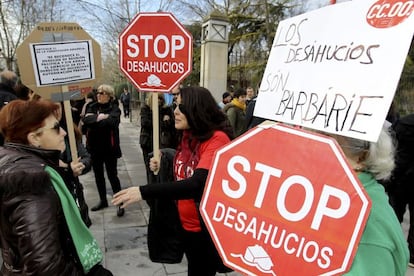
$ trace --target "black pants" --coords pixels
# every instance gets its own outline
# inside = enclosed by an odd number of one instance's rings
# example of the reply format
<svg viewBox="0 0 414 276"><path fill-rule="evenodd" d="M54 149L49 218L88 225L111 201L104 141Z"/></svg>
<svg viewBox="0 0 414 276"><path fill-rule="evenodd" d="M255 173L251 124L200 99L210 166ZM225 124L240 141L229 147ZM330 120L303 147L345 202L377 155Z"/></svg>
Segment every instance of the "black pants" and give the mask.
<svg viewBox="0 0 414 276"><path fill-rule="evenodd" d="M212 240L209 235L206 231L196 232L190 232L184 230L183 234L184 252L188 262L188 276L215 276L217 271L223 270L224 266ZM232 270L227 269L227 273Z"/></svg>
<svg viewBox="0 0 414 276"><path fill-rule="evenodd" d="M401 224L408 205L409 215L409 228L407 240L410 253L410 262L414 262L414 188L412 183L414 175L410 174L411 175L405 175L397 179L389 185L393 185L387 190L389 197L389 201L395 212Z"/></svg>
<svg viewBox="0 0 414 276"><path fill-rule="evenodd" d="M130 109L129 104L123 104L123 110L125 119L127 117L129 117Z"/></svg>
<svg viewBox="0 0 414 276"><path fill-rule="evenodd" d="M107 175L112 188L114 194L121 190L120 181L118 177L117 166L117 157L98 156L92 156L92 165L95 177L96 184L101 202L107 202L106 195L106 187L104 173L104 164L105 166Z"/></svg>

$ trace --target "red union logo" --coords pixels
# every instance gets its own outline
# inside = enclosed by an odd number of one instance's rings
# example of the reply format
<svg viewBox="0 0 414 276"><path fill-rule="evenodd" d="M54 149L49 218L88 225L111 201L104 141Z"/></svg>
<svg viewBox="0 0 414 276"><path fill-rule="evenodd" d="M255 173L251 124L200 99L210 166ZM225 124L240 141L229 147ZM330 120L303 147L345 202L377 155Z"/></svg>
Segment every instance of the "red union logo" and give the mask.
<svg viewBox="0 0 414 276"><path fill-rule="evenodd" d="M191 72L192 58L192 37L176 19L169 13L139 13L121 34L119 39L120 49L120 67L124 74L140 89L146 91L158 91L162 92L169 91Z"/></svg>
<svg viewBox="0 0 414 276"><path fill-rule="evenodd" d="M407 18L413 14L414 8L414 1L410 0L405 0L401 1L395 0L379 0L371 6L367 14L367 22L374 27L379 28L387 28L395 26L403 22Z"/></svg>
<svg viewBox="0 0 414 276"><path fill-rule="evenodd" d="M217 152L208 179L204 194L200 206L202 216L221 256L226 264L234 269L246 274L290 275L294 272L299 275L331 275L340 273L349 269L367 218L369 213L370 202L355 175L348 166L345 158L334 141L330 138L279 125L275 125L269 128L256 128L237 139ZM261 147L254 146L260 142Z"/></svg>

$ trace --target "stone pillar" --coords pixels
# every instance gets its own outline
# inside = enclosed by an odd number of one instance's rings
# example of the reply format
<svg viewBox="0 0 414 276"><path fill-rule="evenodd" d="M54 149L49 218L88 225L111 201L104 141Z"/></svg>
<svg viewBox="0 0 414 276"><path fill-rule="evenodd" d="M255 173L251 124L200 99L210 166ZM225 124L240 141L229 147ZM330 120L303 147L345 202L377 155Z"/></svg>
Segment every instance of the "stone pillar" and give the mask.
<svg viewBox="0 0 414 276"><path fill-rule="evenodd" d="M210 90L217 102L221 102L223 92L225 92L227 88L227 76L229 31L230 25L227 16L222 15L212 12L202 25L201 57L200 74L200 85Z"/></svg>

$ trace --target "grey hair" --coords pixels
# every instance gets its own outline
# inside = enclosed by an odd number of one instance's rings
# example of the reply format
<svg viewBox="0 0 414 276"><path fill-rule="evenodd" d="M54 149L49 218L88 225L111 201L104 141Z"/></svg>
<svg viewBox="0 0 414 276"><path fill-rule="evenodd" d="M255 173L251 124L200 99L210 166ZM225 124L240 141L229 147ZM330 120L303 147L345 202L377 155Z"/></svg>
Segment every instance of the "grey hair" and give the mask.
<svg viewBox="0 0 414 276"><path fill-rule="evenodd" d="M358 155L364 151L368 152L365 162L366 167L366 171L372 173L377 180L386 180L390 177L393 170L395 166L395 144L393 139L389 128L384 126L381 131L377 142L370 142L362 140L346 137L344 137L347 142L349 148L348 150L353 154Z"/></svg>
<svg viewBox="0 0 414 276"><path fill-rule="evenodd" d="M100 85L97 89L97 91L101 91L106 92L107 95L113 100L115 97L114 89L111 85L105 84Z"/></svg>
<svg viewBox="0 0 414 276"><path fill-rule="evenodd" d="M0 83L3 84L8 87L13 88L17 85L18 79L18 78L17 74L12 71L6 69L0 73Z"/></svg>
<svg viewBox="0 0 414 276"><path fill-rule="evenodd" d="M392 136L389 128L383 127L381 131L377 143L370 143L369 154L366 161L368 168L374 175L377 180L385 180L389 179L395 166L395 158L396 146Z"/></svg>

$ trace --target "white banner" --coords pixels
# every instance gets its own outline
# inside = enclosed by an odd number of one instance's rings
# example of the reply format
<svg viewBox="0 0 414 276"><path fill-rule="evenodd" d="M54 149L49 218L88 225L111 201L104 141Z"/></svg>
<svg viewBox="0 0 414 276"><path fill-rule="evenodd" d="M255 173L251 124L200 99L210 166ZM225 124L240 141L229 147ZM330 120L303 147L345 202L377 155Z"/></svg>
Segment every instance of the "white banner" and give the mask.
<svg viewBox="0 0 414 276"><path fill-rule="evenodd" d="M64 41L66 42L46 43L34 43L30 44L31 55L35 74L36 83L38 87L49 85L60 85L68 83L84 81L96 79L95 78L93 59L92 45L91 41Z"/></svg>
<svg viewBox="0 0 414 276"><path fill-rule="evenodd" d="M381 0L359 0L332 5L301 15L280 22L277 31L261 84L254 114L260 117L370 141L376 141L392 101L414 32L414 1Z"/></svg>

